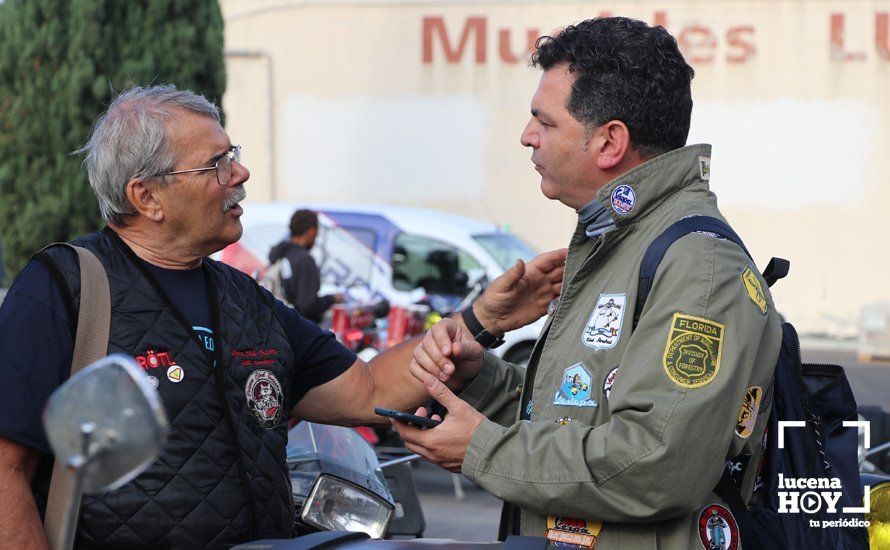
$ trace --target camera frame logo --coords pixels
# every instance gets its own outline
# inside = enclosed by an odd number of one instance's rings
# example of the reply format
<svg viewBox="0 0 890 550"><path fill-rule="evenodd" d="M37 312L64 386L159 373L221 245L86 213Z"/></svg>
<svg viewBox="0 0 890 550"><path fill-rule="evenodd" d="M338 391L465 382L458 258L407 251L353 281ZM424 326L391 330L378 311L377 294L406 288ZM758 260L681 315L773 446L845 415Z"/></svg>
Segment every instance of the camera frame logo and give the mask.
<svg viewBox="0 0 890 550"><path fill-rule="evenodd" d="M781 514L792 513L816 514L824 510L831 514L837 513L837 504L842 495L842 486L839 478L786 478L779 473L779 507L777 512ZM858 519L828 520L810 520L810 527L844 527L849 526L868 527L870 522ZM863 506L845 506L841 508L841 514L868 514L870 510L870 486L863 486ZM783 449L785 445L785 428L802 428L806 426L806 421L778 421L778 448ZM842 425L847 428L864 429L864 449L870 448L870 423L866 421L843 421Z"/></svg>

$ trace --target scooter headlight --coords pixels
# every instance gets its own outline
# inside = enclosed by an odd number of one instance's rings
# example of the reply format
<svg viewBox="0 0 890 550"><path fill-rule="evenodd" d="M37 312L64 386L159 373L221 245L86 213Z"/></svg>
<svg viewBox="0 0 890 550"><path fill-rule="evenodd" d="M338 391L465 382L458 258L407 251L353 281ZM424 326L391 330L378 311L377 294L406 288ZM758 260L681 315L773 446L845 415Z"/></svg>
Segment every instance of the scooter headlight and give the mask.
<svg viewBox="0 0 890 550"><path fill-rule="evenodd" d="M363 532L374 538L382 538L393 515L393 507L389 503L370 492L338 478L327 475L320 475L301 512L301 517L304 521L321 529L333 531L344 531Z"/></svg>
<svg viewBox="0 0 890 550"><path fill-rule="evenodd" d="M868 531L869 529L870 548L880 549L881 548L890 548L890 482L884 482L871 488L870 493L870 512L865 516L869 523Z"/></svg>

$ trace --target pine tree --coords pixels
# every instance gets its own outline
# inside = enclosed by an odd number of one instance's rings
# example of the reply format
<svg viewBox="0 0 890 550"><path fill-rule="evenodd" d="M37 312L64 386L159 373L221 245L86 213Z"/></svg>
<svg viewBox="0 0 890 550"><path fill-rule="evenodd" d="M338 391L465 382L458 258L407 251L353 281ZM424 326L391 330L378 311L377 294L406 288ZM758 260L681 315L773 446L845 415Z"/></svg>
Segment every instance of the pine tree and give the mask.
<svg viewBox="0 0 890 550"><path fill-rule="evenodd" d="M86 142L92 122L106 109L114 94L134 85L172 83L181 89L192 89L220 105L226 82L223 48L223 22L217 0L7 0L0 4L0 221L0 240L6 265L6 283L22 268L32 253L50 242L66 240L102 227L97 205L81 165L82 157L70 155Z"/></svg>

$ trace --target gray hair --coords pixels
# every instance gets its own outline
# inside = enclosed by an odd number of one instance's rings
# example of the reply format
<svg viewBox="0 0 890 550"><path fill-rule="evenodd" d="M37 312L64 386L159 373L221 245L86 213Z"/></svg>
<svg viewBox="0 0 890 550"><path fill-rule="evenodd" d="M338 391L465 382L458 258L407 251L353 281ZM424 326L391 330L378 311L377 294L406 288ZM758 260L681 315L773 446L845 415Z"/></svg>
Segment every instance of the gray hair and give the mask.
<svg viewBox="0 0 890 550"><path fill-rule="evenodd" d="M149 179L172 170L176 160L167 135L166 122L185 111L210 117L216 121L220 121L219 109L204 97L189 90L179 90L172 84L158 86L130 88L114 98L107 111L96 120L87 144L75 153L87 152L83 165L87 171L90 184L97 198L104 221L124 226L127 218L137 213L126 195L127 182L132 179ZM163 177L158 179L164 186L167 180Z"/></svg>

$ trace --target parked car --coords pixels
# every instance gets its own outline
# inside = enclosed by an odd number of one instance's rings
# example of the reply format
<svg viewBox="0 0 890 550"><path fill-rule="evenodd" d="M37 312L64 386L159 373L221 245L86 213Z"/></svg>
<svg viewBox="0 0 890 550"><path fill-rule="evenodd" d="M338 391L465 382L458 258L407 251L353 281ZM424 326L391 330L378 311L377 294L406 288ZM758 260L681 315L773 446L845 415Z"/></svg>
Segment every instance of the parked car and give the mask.
<svg viewBox="0 0 890 550"><path fill-rule="evenodd" d="M272 246L288 237L288 223L293 212L299 208L309 208L319 213L319 236L312 251L322 274L322 293L344 292L348 300L367 303L383 299L396 306L407 306L428 298L433 308L442 311L455 306L478 284L485 284L500 275L518 259L531 260L537 252L514 234L500 229L493 223L431 210L407 207L329 204L304 204L293 202L247 204L241 220L245 231L242 238L219 253L218 258L246 273L257 276L268 267L267 255ZM543 325L543 320L504 335L505 344L492 351L510 361L523 364L528 360L534 343Z"/></svg>

